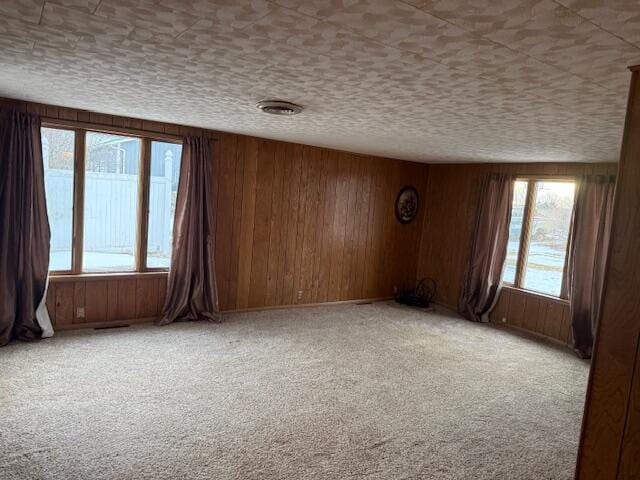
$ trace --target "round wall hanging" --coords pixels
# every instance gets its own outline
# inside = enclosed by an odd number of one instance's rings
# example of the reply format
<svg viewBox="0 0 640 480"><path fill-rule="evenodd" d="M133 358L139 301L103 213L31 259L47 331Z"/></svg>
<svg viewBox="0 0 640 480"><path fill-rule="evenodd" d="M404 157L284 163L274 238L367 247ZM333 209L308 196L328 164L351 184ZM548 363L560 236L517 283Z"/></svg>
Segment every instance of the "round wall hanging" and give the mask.
<svg viewBox="0 0 640 480"><path fill-rule="evenodd" d="M404 224L410 223L416 217L418 210L418 199L419 199L417 190L412 186L404 186L399 193L396 200L396 206L395 211L398 221Z"/></svg>

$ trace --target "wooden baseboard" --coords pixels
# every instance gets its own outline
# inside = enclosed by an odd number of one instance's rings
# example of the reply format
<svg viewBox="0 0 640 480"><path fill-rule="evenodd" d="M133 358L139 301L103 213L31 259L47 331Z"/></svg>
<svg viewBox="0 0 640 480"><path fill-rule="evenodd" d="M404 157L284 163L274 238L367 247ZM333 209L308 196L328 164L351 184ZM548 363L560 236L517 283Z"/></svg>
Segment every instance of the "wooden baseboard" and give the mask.
<svg viewBox="0 0 640 480"><path fill-rule="evenodd" d="M155 317L147 317L149 318L144 318L125 320L108 321L98 322L80 323L61 325L54 325L54 330L59 331L87 329L96 329L114 327L121 327L136 324L152 323L158 319Z"/></svg>
<svg viewBox="0 0 640 480"><path fill-rule="evenodd" d="M549 341L554 344L568 348L573 351L572 346L559 339L545 335L541 333L511 324L491 320L484 324L503 330L512 330L523 334L528 335L544 340ZM457 315L460 315L457 310L448 305L434 302L434 305Z"/></svg>
<svg viewBox="0 0 640 480"><path fill-rule="evenodd" d="M324 306L333 306L386 301L392 300L394 297L375 297L340 301L324 302L305 304L295 304L257 307L231 310L223 310L223 314L243 313L276 310L285 310L301 308L308 308ZM129 325L133 325L149 323L153 323L159 318L157 317L135 319L73 324L54 326L54 330L61 331L87 329L94 329L124 327ZM498 329L509 330L513 330L526 335L530 335L553 343L567 348L571 348L571 346L555 338L546 336L540 333L509 324L504 324L496 322L489 322L486 324ZM447 305L434 302L433 305L438 308L458 315L456 310Z"/></svg>
<svg viewBox="0 0 640 480"><path fill-rule="evenodd" d="M529 336L535 337L539 339L544 340L557 345L562 346L569 349L573 351L572 347L563 341L553 337L547 336L541 333L521 327L516 326L511 324L492 321L487 323L487 324L497 329L504 330L512 330L519 333Z"/></svg>
<svg viewBox="0 0 640 480"><path fill-rule="evenodd" d="M329 306L364 303L376 302L392 300L395 297L377 297L373 298L368 298L338 301L300 304L279 305L247 308L231 310L223 310L222 313L239 313L259 311L274 310L286 309L307 308L325 306Z"/></svg>
<svg viewBox="0 0 640 480"><path fill-rule="evenodd" d="M369 298L339 301L302 304L281 305L257 307L222 311L223 314L254 312L272 310L280 310L326 306L331 306L351 304L368 303L392 300L394 297L377 297L375 298ZM114 327L121 327L136 324L152 323L159 319L157 317L98 322L69 324L63 325L54 325L54 330L59 331L85 329L96 329Z"/></svg>

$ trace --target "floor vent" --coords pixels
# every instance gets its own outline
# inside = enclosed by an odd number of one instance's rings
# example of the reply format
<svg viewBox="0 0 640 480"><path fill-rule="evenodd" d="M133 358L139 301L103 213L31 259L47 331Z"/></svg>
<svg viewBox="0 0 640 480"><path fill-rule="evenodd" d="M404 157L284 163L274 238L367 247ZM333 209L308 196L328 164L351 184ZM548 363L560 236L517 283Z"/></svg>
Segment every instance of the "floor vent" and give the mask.
<svg viewBox="0 0 640 480"><path fill-rule="evenodd" d="M367 301L363 301L365 302L357 302L356 305L370 305L374 302Z"/></svg>
<svg viewBox="0 0 640 480"><path fill-rule="evenodd" d="M98 327L94 327L94 330L102 330L111 329L126 328L131 326L129 324L125 324L123 325L113 325Z"/></svg>

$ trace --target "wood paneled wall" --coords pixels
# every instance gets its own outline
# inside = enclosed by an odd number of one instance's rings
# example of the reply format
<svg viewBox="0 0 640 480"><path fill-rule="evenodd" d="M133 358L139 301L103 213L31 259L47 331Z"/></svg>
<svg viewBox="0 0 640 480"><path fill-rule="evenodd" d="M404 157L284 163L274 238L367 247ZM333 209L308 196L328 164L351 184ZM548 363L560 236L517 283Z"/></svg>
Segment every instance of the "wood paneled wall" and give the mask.
<svg viewBox="0 0 640 480"><path fill-rule="evenodd" d="M466 263L472 240L481 177L488 172L503 172L518 175L549 175L576 176L587 174L616 174L618 164L550 163L532 163L528 164L468 164L430 165L424 204L426 208L417 276L434 278L438 287L437 302L451 309L456 309ZM535 332L566 343L567 337L568 304L525 292L504 289L496 309L491 316L491 320L500 323L504 316L507 324Z"/></svg>
<svg viewBox="0 0 640 480"><path fill-rule="evenodd" d="M392 296L395 289L412 288L415 283L424 207L415 221L405 226L395 219L394 204L399 190L406 185L414 185L423 198L428 174L428 165L219 132L38 104L0 99L0 104L40 114L48 118L91 123L103 127L111 126L178 135L203 133L216 138L214 160L217 174L214 186L216 221L216 268L221 309L233 310L387 297ZM48 302L57 325L91 324L131 319L147 319L159 315L167 276L116 277L52 278ZM85 318L77 317L78 307L85 307Z"/></svg>
<svg viewBox="0 0 640 480"><path fill-rule="evenodd" d="M410 225L401 225L394 217L394 203L398 192L405 184L415 184L420 192L427 177L427 166L419 164L352 154L324 149L239 136L235 136L221 144L219 175L216 240L220 299L223 309L228 310L385 297L392 295L395 287L401 289L414 286L422 219L422 215Z"/></svg>
<svg viewBox="0 0 640 480"><path fill-rule="evenodd" d="M49 118L141 130L152 134L206 134L215 138L216 184L216 267L221 308L227 311L278 306L388 297L397 289L409 288L424 275L435 279L438 285L437 302L455 310L473 230L480 177L490 170L526 175L574 175L616 172L617 164L486 164L426 165L144 120L93 113L74 109L0 99L0 105L31 111ZM166 286L166 274L152 276L53 278L47 302L57 325L98 324L158 317ZM491 319L536 332L566 342L568 310L567 304L522 292L505 290ZM401 186L415 184L421 195L420 215L412 224L400 225L394 217L393 204ZM78 318L78 307L85 307L85 318Z"/></svg>
<svg viewBox="0 0 640 480"><path fill-rule="evenodd" d="M417 276L434 278L437 285L437 303L456 310L459 292L472 235L479 183L481 176L486 170L486 165L432 165L430 168L424 204L426 209Z"/></svg>
<svg viewBox="0 0 640 480"><path fill-rule="evenodd" d="M568 345L571 341L570 312L568 301L524 291L505 287L501 292L495 308L491 313L490 318L492 322L525 330L553 339Z"/></svg>
<svg viewBox="0 0 640 480"><path fill-rule="evenodd" d="M576 479L581 480L637 480L640 476L640 259L639 252L640 244L640 66L633 68L631 85L614 206L611 242L606 270L602 306L596 336L578 459Z"/></svg>
<svg viewBox="0 0 640 480"><path fill-rule="evenodd" d="M47 293L47 307L53 324L59 329L125 324L155 320L160 315L165 297L167 275L162 273L145 273L132 275L110 275L106 277L95 275L83 277L62 277L52 278ZM80 308L84 309L84 317L78 314Z"/></svg>

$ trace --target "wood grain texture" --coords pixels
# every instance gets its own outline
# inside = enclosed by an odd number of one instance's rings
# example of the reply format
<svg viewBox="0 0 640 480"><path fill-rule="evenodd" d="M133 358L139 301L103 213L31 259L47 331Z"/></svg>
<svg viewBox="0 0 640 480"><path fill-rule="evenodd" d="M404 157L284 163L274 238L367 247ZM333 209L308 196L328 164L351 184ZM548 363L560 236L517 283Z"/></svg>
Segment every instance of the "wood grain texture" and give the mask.
<svg viewBox="0 0 640 480"><path fill-rule="evenodd" d="M495 308L490 315L490 322L510 326L530 331L535 333L558 341L567 344L570 339L569 325L567 321L569 317L569 305L567 301L544 296L529 292L505 287L501 292Z"/></svg>
<svg viewBox="0 0 640 480"><path fill-rule="evenodd" d="M622 448L622 455L620 460L618 477L620 480L635 479L640 478L640 350L636 356L636 362L630 396Z"/></svg>
<svg viewBox="0 0 640 480"><path fill-rule="evenodd" d="M480 179L482 174L487 171L487 167L482 165L431 165L424 203L426 210L419 264L419 276L434 278L439 289L435 301L456 310L467 255L470 247Z"/></svg>
<svg viewBox="0 0 640 480"><path fill-rule="evenodd" d="M74 283L73 312L73 323L82 323L84 319L79 313L80 309L85 307L86 301L86 288L85 290L86 282L84 281L79 281Z"/></svg>
<svg viewBox="0 0 640 480"><path fill-rule="evenodd" d="M639 478L640 466L640 351L640 297L637 292L640 281L640 258L638 254L640 234L640 129L640 72L633 71L618 177L615 194L611 241L605 276L603 299L596 336L578 459L577 476L578 480L629 480Z"/></svg>
<svg viewBox="0 0 640 480"><path fill-rule="evenodd" d="M390 296L394 289L414 286L422 216L407 226L395 221L393 206L397 193L403 185L410 183L423 190L429 167L384 158L388 180L382 188L373 188L378 175L379 160L371 157L305 146L239 137L237 147L245 150L245 155L236 162L235 168L242 168L243 185L234 187L237 197L242 196L242 209L224 207L222 201L218 206L222 237L230 235L219 252L218 275L222 309L227 310ZM387 244L388 250L370 248L370 235L378 237L377 242ZM219 178L228 178L231 184L241 177L229 172ZM234 226L239 230L239 238L233 239L236 234L223 233Z"/></svg>
<svg viewBox="0 0 640 480"><path fill-rule="evenodd" d="M75 284L70 283L64 283L55 286L55 325L70 325L74 323L73 321L74 315L73 316Z"/></svg>
<svg viewBox="0 0 640 480"><path fill-rule="evenodd" d="M394 217L394 201L404 185L414 185L424 200L428 171L427 165L225 133L57 107L0 99L0 104L46 114L52 121L56 119L83 122L84 127L134 129L136 134L196 135L201 134L216 138L213 161L216 178L213 187L216 217L216 271L221 309L225 311L393 296L394 289L412 288L415 284L424 209L412 224L402 225ZM154 317L160 315L166 290L166 279L134 277L54 277L49 301L57 324L93 325ZM78 307L85 307L85 318L76 318Z"/></svg>
<svg viewBox="0 0 640 480"><path fill-rule="evenodd" d="M105 280L100 280L96 281L85 281L85 293L86 297L85 302L85 323L104 321L108 320L108 306L109 302L108 293L108 282Z"/></svg>
<svg viewBox="0 0 640 480"><path fill-rule="evenodd" d="M150 319L157 318L161 312L166 291L166 274L159 273L152 275L142 275L137 278L128 275L121 277L101 277L97 275L76 277L70 276L52 277L47 298L47 304L52 321L56 327L67 327L76 326L80 328L89 325L99 324L103 326L108 323L142 319ZM82 306L85 310L85 317L80 317L77 310Z"/></svg>
<svg viewBox="0 0 640 480"><path fill-rule="evenodd" d="M216 268L221 309L229 310L369 298L389 297L397 289L411 288L418 277L429 276L438 282L438 303L455 309L472 233L480 176L489 170L526 175L578 175L588 173L616 173L616 164L511 164L425 165L181 126L108 115L98 115L78 110L0 99L0 103L64 120L100 123L103 128L113 126L170 135L203 134L217 138L215 150L216 184ZM136 298L137 282L132 297L119 291L119 280L105 279L103 284L85 281L85 319L75 319L75 285L68 301L69 287L62 287L61 293L55 292L57 279L53 279L49 305L60 303L60 322L92 323L136 318L153 310L161 312L167 280L156 282L157 293L151 293L147 282L140 290L148 299ZM567 307L544 301L526 300L526 296L514 294L499 301L508 313L507 322L566 342L569 336ZM394 216L394 202L399 189L408 184L416 185L420 194L419 218L409 225L399 225ZM107 293L93 304L94 292L98 288ZM492 319L499 321L504 315L493 313Z"/></svg>
<svg viewBox="0 0 640 480"><path fill-rule="evenodd" d="M438 285L437 302L451 309L456 309L468 254L472 240L481 177L488 172L501 172L524 176L551 175L576 177L585 174L616 174L618 164L550 163L533 163L529 164L430 165L425 198L423 202L424 227L421 235L418 277L432 277ZM510 289L503 289L495 310L490 320L501 323L503 317L507 319L507 324L532 331L566 343L570 341L569 322L569 309L567 304L523 291L517 292Z"/></svg>

